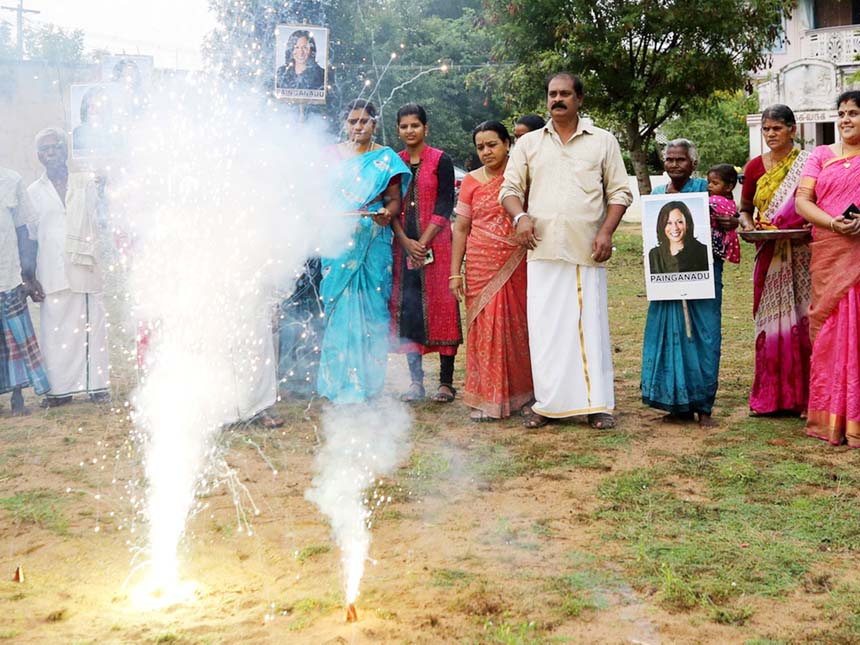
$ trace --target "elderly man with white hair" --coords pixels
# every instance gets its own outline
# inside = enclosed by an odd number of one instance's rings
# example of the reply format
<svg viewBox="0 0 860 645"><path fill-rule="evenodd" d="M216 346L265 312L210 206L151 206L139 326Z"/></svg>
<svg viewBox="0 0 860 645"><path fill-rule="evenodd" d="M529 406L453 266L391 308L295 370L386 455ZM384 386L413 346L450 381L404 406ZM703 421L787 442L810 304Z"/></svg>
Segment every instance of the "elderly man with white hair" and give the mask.
<svg viewBox="0 0 860 645"><path fill-rule="evenodd" d="M45 294L40 313L40 342L51 388L43 403L43 407L53 407L70 402L75 394L86 393L94 403L109 401L109 351L107 333L107 318L103 300L102 275L98 264L96 214L99 198L98 189L93 173L69 173L67 137L61 129L49 128L38 133L35 140L38 157L46 172L27 189L35 214L35 223L31 228L31 236L38 241L37 270L36 276Z"/></svg>

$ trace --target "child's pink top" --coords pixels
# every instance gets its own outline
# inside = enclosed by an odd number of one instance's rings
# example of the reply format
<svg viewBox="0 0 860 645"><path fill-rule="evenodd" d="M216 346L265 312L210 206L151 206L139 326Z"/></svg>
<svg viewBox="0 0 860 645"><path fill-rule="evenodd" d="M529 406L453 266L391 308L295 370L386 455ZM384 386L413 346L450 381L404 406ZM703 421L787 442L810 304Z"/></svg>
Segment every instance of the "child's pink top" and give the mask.
<svg viewBox="0 0 860 645"><path fill-rule="evenodd" d="M718 195L710 195L709 200L711 215L712 241L714 256L736 264L740 262L740 245L736 230L728 231L719 230L716 226L716 217L733 217L737 215L736 203L731 199Z"/></svg>

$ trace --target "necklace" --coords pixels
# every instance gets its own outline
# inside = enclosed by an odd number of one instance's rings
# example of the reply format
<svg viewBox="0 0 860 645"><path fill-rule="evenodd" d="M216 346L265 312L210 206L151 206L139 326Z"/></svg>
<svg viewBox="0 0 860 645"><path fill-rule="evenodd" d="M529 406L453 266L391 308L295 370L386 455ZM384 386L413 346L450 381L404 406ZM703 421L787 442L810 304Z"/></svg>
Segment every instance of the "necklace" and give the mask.
<svg viewBox="0 0 860 645"><path fill-rule="evenodd" d="M766 171L770 171L773 167L779 163L784 159L791 153L792 148L785 153L780 152L779 158L776 158L775 151L771 151L762 156L763 164Z"/></svg>
<svg viewBox="0 0 860 645"><path fill-rule="evenodd" d="M483 173L484 183L487 183L496 178L500 176L503 173L498 173L490 174L487 170L487 166L482 166L481 169Z"/></svg>
<svg viewBox="0 0 860 645"><path fill-rule="evenodd" d="M846 169L850 168L852 164L850 159L860 154L860 151L855 150L853 156L846 158L842 165ZM840 156L845 158L844 142L840 142Z"/></svg>
<svg viewBox="0 0 860 645"><path fill-rule="evenodd" d="M353 153L358 156L365 154L373 149L374 144L372 139L366 147L353 141L345 141L345 149Z"/></svg>

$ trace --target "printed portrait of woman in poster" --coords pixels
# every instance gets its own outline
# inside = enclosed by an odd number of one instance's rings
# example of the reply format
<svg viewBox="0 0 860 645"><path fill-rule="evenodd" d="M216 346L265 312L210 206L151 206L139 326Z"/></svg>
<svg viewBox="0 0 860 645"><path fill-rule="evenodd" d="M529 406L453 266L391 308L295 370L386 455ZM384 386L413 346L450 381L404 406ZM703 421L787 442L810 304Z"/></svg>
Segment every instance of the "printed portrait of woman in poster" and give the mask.
<svg viewBox="0 0 860 645"><path fill-rule="evenodd" d="M70 89L72 137L72 159L116 157L122 150L124 145L122 134L121 120L116 113L115 107L120 103L122 92L120 85L114 83L72 85Z"/></svg>
<svg viewBox="0 0 860 645"><path fill-rule="evenodd" d="M102 83L117 83L121 90L121 104L115 106L115 117L132 120L142 115L148 106L153 74L153 57L145 55L107 55L102 58Z"/></svg>
<svg viewBox="0 0 860 645"><path fill-rule="evenodd" d="M310 103L325 103L327 76L329 31L323 27L308 25L279 25L276 29L276 44L275 97Z"/></svg>
<svg viewBox="0 0 860 645"><path fill-rule="evenodd" d="M643 215L642 219L643 245L647 296L649 300L700 299L714 298L711 242L710 215L706 193L675 194L646 196L642 198Z"/></svg>

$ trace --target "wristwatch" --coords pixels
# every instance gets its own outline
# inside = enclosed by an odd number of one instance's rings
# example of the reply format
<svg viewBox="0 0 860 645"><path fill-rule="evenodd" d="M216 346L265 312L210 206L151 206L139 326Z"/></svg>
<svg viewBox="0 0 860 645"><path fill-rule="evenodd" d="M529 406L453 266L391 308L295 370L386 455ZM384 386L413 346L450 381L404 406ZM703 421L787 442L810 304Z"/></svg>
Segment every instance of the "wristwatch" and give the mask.
<svg viewBox="0 0 860 645"><path fill-rule="evenodd" d="M512 221L513 223L514 228L516 228L520 219L528 216L528 213L524 212L522 212L514 216Z"/></svg>

